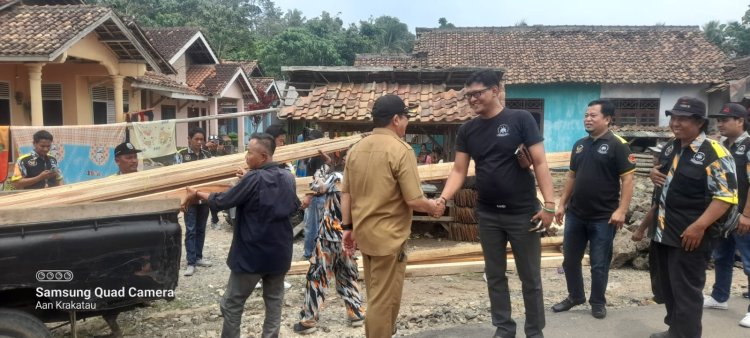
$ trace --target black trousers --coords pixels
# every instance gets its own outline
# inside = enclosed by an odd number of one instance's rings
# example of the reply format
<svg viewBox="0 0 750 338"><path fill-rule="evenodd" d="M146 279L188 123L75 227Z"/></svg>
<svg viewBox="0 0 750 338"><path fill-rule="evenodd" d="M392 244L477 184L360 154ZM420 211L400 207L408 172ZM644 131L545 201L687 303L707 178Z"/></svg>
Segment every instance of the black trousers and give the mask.
<svg viewBox="0 0 750 338"><path fill-rule="evenodd" d="M510 338L516 336L516 322L512 319L510 290L508 286L506 246L510 241L515 261L518 276L521 280L526 319L524 329L525 337L534 338L544 338L543 329L545 325L545 317L541 273L541 238L539 233L529 231L531 226L530 221L533 214L503 214L497 211L480 206L475 210L479 220L480 241L483 248L491 309L492 324L497 327L494 337Z"/></svg>
<svg viewBox="0 0 750 338"><path fill-rule="evenodd" d="M706 250L710 251L710 245L704 245L691 252L686 251L680 247L674 247L655 242L651 242L654 249L656 269L667 314L664 321L669 327L670 338L700 338L702 334L703 290L706 279Z"/></svg>

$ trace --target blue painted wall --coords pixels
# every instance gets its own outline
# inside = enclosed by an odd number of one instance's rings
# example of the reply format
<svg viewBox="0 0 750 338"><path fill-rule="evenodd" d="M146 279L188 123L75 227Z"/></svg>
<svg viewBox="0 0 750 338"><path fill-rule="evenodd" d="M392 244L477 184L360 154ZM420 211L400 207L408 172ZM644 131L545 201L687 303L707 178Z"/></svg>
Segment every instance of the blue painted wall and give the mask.
<svg viewBox="0 0 750 338"><path fill-rule="evenodd" d="M555 152L570 151L575 141L586 135L583 125L583 116L587 106L590 101L600 98L601 90L600 85L575 84L555 84L551 85L505 85L506 99L544 99L544 128L545 148L547 152Z"/></svg>

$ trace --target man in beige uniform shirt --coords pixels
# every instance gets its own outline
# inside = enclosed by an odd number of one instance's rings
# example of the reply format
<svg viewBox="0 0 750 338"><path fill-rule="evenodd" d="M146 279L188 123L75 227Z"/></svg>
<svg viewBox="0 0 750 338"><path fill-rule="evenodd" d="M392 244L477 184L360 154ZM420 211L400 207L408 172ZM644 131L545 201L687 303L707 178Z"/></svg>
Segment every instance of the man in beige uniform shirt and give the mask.
<svg viewBox="0 0 750 338"><path fill-rule="evenodd" d="M435 214L444 209L443 205L423 197L414 152L409 144L403 140L409 120L409 113L402 99L395 95L388 94L375 100L372 112L374 128L372 135L366 137L354 146L347 157L342 188L342 217L344 233L344 244L348 254L352 254L358 245L362 253L369 315L365 319L365 330L367 338L386 338L395 334L406 265L405 245L410 233L413 210Z"/></svg>

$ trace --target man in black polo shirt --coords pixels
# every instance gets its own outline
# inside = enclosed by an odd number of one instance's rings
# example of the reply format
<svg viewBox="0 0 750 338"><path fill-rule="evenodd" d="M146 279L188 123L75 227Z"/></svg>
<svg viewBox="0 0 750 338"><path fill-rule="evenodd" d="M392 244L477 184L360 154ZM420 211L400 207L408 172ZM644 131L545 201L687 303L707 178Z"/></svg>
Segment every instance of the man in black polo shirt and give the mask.
<svg viewBox="0 0 750 338"><path fill-rule="evenodd" d="M203 259L203 248L205 240L205 233L210 209L200 201L196 204L190 205L184 213L185 231L185 246L187 265L184 276L193 276L196 266L206 267L210 267L213 263ZM188 137L189 141L188 148L178 151L175 157L175 163L177 164L205 159L211 157L211 153L204 147L205 141L205 132L201 127L196 127L189 130Z"/></svg>
<svg viewBox="0 0 750 338"><path fill-rule="evenodd" d="M30 153L23 155L17 159L14 169L14 173L10 180L12 187L17 190L24 189L40 189L57 186L63 184L63 176L58 166L57 159L49 155L53 138L52 134L45 130L41 130L33 134L33 149Z"/></svg>
<svg viewBox="0 0 750 338"><path fill-rule="evenodd" d="M715 244L713 254L715 265L715 281L711 295L704 297L704 308L720 309L727 310L735 258L735 251L739 252L743 262L745 275L750 276L750 226L750 213L744 212L750 209L747 196L750 185L750 180L748 168L750 161L750 136L747 131L747 111L745 107L736 103L728 103L717 113L709 116L717 119L717 126L722 136L722 143L731 153L735 162L738 190L738 210L741 215L736 230L719 239ZM750 327L750 305L747 313L740 322L741 326Z"/></svg>
<svg viewBox="0 0 750 338"><path fill-rule="evenodd" d="M516 337L516 325L511 316L511 305L506 270L507 261L505 250L507 243L511 243L517 269L522 285L526 318L524 331L527 337L542 337L545 323L540 266L541 260L541 242L539 233L529 231L533 222L540 221L546 229L551 225L555 210L552 181L546 161L543 140L535 120L528 111L504 108L500 101L501 89L498 76L491 70L473 73L466 82L465 95L471 109L479 116L459 127L454 165L441 196L442 203L453 197L462 186L468 170L471 157L476 163L476 174L479 202L476 211L479 218L479 232L485 260L493 326L497 327L494 337ZM534 165L533 172L520 166L514 154L522 143L529 149ZM544 199L543 208L536 198L535 175Z"/></svg>
<svg viewBox="0 0 750 338"><path fill-rule="evenodd" d="M585 131L590 134L576 142L571 153L570 168L556 215L556 223L561 223L565 214L564 243L564 257L563 266L567 283L568 297L551 308L555 312L566 311L575 306L585 302L585 296L581 262L588 243L589 244L592 281L590 299L592 317L600 319L606 318L606 303L605 294L612 255L612 246L616 232L624 223L633 191L633 173L635 169L635 158L631 154L626 140L613 133L609 128L616 108L609 100L596 100L589 103L584 119Z"/></svg>
<svg viewBox="0 0 750 338"><path fill-rule="evenodd" d="M669 327L668 331L652 334L650 338L699 338L702 334L703 290L706 278L707 255L710 249L709 237L717 230L712 226L737 200L737 186L734 161L731 155L719 142L705 137L708 126L705 103L693 97L680 97L672 110L665 111L670 118L669 125L675 136L675 140L664 145L660 163L661 169L668 168L666 177L656 183L663 186L659 197L655 231L651 244L656 257L656 270L663 295L667 313L664 321Z"/></svg>
<svg viewBox="0 0 750 338"><path fill-rule="evenodd" d="M259 280L263 282L263 298L266 309L262 337L279 337L284 290L284 277L291 266L293 237L290 215L299 208L299 201L296 195L296 183L291 173L273 161L275 146L274 138L267 134L253 134L248 145L246 163L251 170L241 178L238 184L224 193L207 193L188 188L188 200L198 198L207 202L212 209L223 210L237 206L238 224L234 229L234 234L227 262L230 272L227 288L220 302L220 307L224 320L221 338L240 338L240 325L245 303Z"/></svg>

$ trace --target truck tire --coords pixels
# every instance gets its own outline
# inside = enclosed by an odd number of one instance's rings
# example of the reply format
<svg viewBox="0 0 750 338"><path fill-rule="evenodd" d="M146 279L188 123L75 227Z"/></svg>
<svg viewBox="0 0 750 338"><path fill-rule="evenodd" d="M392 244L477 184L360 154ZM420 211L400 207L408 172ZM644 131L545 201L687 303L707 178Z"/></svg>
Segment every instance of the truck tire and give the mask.
<svg viewBox="0 0 750 338"><path fill-rule="evenodd" d="M50 332L43 322L34 316L22 311L7 309L0 309L0 337L3 337L7 336L15 338L47 338L51 337Z"/></svg>

